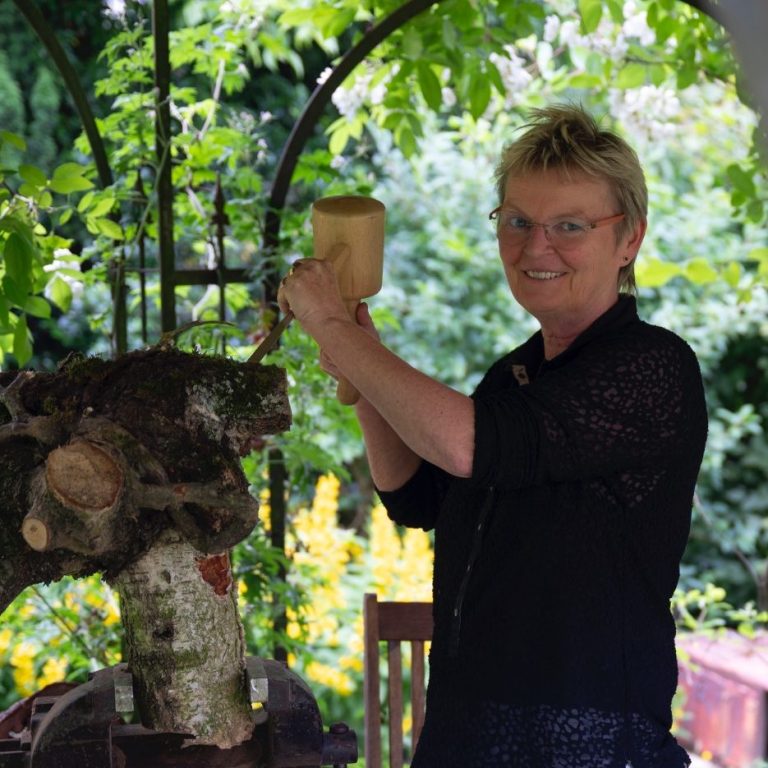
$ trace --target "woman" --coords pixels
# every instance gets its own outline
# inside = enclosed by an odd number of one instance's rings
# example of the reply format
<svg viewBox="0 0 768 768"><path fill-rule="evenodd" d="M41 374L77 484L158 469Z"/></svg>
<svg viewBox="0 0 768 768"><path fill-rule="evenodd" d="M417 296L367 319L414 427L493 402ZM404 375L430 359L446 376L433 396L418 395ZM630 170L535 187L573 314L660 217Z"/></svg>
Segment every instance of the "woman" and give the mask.
<svg viewBox="0 0 768 768"><path fill-rule="evenodd" d="M328 263L305 260L284 280L280 300L320 344L327 370L347 377L362 395L355 409L363 430L373 478L391 517L398 523L435 530L434 617L426 722L412 765L416 768L515 766L521 768L683 768L690 760L671 735L671 698L676 688L675 629L669 606L689 528L692 496L706 437L706 412L699 367L689 347L671 332L643 323L636 314L633 265L646 230L647 193L642 171L633 149L578 108L559 106L537 111L524 134L504 152L498 170L499 207L494 210L501 261L514 298L539 321L542 330L492 366L470 398L416 371L379 343L364 305L353 323L344 312Z"/></svg>

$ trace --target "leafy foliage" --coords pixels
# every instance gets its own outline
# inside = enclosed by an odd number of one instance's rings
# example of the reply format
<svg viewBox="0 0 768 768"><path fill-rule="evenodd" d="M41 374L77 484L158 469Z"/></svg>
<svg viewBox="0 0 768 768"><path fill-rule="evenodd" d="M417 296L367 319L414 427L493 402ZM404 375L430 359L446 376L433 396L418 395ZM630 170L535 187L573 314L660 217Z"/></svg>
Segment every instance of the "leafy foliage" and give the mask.
<svg viewBox="0 0 768 768"><path fill-rule="evenodd" d="M32 343L28 321L29 317L50 318L52 305L65 312L69 310L73 294L72 285L81 279L80 260L70 249L71 242L45 227L43 221L55 212L56 198L67 197L94 186L86 176L87 167L74 163L65 163L55 168L50 178L38 167L26 162L3 168L0 179L0 252L3 258L0 267L0 363L6 353L12 353L18 365L25 365L32 356ZM8 132L0 132L0 152L4 146L11 146L22 152L27 148L23 138ZM92 215L93 228L98 231L101 218Z"/></svg>

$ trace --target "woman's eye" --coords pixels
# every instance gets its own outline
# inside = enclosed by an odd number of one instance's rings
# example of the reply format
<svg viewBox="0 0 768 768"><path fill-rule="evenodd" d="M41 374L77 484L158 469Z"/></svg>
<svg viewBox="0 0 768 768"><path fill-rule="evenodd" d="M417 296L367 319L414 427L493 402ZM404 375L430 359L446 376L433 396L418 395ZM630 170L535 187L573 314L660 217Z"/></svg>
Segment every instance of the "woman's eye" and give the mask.
<svg viewBox="0 0 768 768"><path fill-rule="evenodd" d="M515 230L521 230L528 229L530 225L529 221L523 217L515 216L509 216L506 220L505 224L507 228Z"/></svg>
<svg viewBox="0 0 768 768"><path fill-rule="evenodd" d="M556 229L564 233L569 234L580 233L585 231L586 227L583 223L575 221L562 221L554 225Z"/></svg>

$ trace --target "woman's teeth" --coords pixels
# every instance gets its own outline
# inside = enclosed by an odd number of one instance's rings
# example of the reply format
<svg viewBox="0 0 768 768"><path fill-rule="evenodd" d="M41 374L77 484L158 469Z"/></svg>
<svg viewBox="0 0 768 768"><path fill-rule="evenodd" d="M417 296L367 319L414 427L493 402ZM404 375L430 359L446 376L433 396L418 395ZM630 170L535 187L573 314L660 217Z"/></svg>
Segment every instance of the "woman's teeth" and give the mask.
<svg viewBox="0 0 768 768"><path fill-rule="evenodd" d="M533 271L526 271L525 274L529 277L538 280L548 280L556 278L560 276L565 273L559 272Z"/></svg>

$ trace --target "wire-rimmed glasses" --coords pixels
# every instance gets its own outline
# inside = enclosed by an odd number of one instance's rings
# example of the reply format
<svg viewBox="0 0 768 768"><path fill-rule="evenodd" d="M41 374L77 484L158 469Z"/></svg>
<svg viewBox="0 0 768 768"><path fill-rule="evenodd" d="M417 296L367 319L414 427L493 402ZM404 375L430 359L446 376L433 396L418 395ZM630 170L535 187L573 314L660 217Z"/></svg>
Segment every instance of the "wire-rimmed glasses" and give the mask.
<svg viewBox="0 0 768 768"><path fill-rule="evenodd" d="M517 211L503 208L499 206L489 214L489 219L496 221L496 229L499 239L511 244L521 244L528 240L535 227L542 227L546 237L553 247L562 249L576 246L582 242L589 232L597 228L616 223L625 218L625 214L621 213L593 221L584 221L577 218L569 217L547 223L534 222L527 219Z"/></svg>

